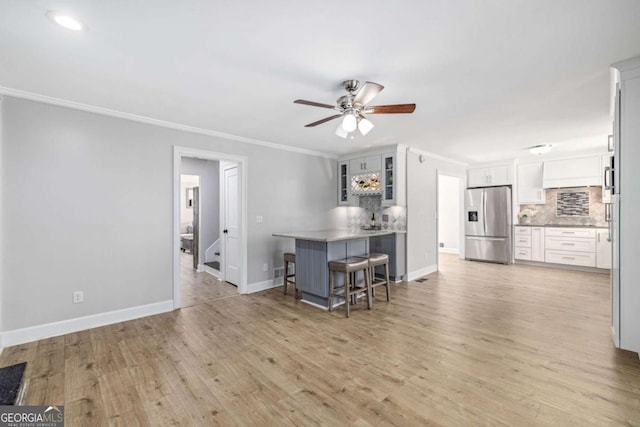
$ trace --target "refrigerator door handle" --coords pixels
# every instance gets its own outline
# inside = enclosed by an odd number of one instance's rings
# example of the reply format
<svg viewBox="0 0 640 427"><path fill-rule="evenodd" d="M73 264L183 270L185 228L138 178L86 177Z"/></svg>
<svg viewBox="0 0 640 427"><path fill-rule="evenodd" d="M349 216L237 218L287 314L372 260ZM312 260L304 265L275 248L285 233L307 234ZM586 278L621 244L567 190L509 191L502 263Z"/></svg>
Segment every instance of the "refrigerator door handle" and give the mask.
<svg viewBox="0 0 640 427"><path fill-rule="evenodd" d="M503 241L507 238L503 237L478 237L466 236L466 239L471 240L493 241Z"/></svg>
<svg viewBox="0 0 640 427"><path fill-rule="evenodd" d="M486 205L487 199L486 191L482 191L482 199L483 219L483 235L487 236L487 225L486 221L487 213Z"/></svg>

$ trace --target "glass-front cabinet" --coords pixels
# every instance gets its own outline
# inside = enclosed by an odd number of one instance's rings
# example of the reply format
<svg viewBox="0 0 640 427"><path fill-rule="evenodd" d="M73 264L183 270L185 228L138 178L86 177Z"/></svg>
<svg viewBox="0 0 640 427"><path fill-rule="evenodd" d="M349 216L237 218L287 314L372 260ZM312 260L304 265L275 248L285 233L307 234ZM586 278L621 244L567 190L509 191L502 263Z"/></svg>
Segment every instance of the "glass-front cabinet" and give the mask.
<svg viewBox="0 0 640 427"><path fill-rule="evenodd" d="M349 161L338 162L338 205L342 205L346 206L350 205L350 186L349 165Z"/></svg>
<svg viewBox="0 0 640 427"><path fill-rule="evenodd" d="M382 155L383 175L383 182L382 205L394 205L396 201L396 186L395 179L397 174L396 154Z"/></svg>

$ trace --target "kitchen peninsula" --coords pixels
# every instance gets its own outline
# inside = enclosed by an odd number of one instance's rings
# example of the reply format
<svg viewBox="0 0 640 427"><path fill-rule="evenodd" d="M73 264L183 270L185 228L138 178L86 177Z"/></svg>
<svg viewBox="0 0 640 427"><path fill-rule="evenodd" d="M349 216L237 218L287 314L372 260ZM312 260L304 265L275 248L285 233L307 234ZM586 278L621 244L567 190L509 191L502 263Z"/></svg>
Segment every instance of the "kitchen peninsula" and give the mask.
<svg viewBox="0 0 640 427"><path fill-rule="evenodd" d="M286 233L274 233L273 237L295 238L296 268L296 287L301 292L301 296L304 301L318 305L324 308L328 308L329 277L328 262L354 256L365 256L371 252L382 252L390 255L390 276L399 280L405 273L405 258L404 254L405 232L393 230L364 230L360 231L338 230L308 231ZM342 286L344 282L342 275L336 275L336 286Z"/></svg>

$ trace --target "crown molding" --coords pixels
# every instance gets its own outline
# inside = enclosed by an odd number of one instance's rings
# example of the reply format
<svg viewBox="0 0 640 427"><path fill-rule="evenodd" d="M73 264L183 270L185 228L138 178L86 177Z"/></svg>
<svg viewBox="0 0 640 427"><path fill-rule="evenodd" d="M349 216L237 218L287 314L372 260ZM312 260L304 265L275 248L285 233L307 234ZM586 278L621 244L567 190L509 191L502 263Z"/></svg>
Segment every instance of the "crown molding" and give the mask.
<svg viewBox="0 0 640 427"><path fill-rule="evenodd" d="M427 157L438 160L444 161L455 164L465 167L467 167L470 165L468 163L453 159L440 155L436 154L410 146L407 151L417 154L421 154Z"/></svg>
<svg viewBox="0 0 640 427"><path fill-rule="evenodd" d="M152 118L82 103L29 92L7 87L0 86L0 95L4 95L73 109L118 118L182 131L226 139L270 148L279 150L332 159L337 159L338 155L280 144L216 131Z"/></svg>

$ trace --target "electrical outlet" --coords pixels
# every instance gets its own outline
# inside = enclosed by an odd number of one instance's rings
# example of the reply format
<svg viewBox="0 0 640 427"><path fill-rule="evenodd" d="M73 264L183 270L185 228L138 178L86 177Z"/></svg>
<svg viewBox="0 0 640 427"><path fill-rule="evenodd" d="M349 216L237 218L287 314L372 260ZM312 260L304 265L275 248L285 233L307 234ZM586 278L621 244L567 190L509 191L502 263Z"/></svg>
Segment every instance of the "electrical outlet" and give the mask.
<svg viewBox="0 0 640 427"><path fill-rule="evenodd" d="M83 291L74 291L72 295L72 302L75 304L84 302L83 301Z"/></svg>
<svg viewBox="0 0 640 427"><path fill-rule="evenodd" d="M263 271L266 272L268 271L268 265L269 264L265 263L263 265Z"/></svg>
<svg viewBox="0 0 640 427"><path fill-rule="evenodd" d="M444 248L444 243L442 242L440 242L439 245L440 248Z"/></svg>

